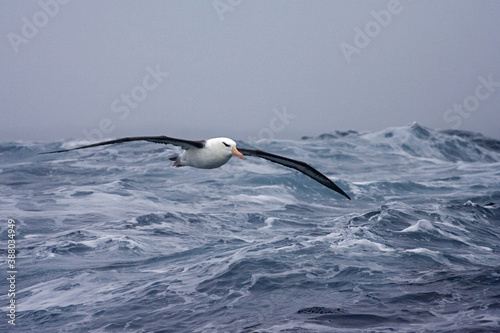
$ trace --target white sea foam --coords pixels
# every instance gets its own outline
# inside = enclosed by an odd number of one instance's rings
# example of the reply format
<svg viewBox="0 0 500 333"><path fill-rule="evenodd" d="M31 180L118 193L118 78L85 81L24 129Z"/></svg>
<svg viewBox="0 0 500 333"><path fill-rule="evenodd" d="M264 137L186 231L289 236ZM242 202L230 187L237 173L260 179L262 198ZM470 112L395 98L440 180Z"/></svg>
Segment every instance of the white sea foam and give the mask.
<svg viewBox="0 0 500 333"><path fill-rule="evenodd" d="M437 251L433 251L425 248L417 248L413 249L409 249L404 251L406 252L418 254L425 254L434 256L439 254L441 252Z"/></svg>
<svg viewBox="0 0 500 333"><path fill-rule="evenodd" d="M426 220L419 220L413 225L409 227L402 230L400 231L403 232L431 232L436 230L436 229L432 224L432 223Z"/></svg>
<svg viewBox="0 0 500 333"><path fill-rule="evenodd" d="M383 244L372 241L365 239L348 239L346 240L341 241L337 244L331 247L335 249L340 248L354 248L369 249L373 249L382 252L392 252L395 250Z"/></svg>

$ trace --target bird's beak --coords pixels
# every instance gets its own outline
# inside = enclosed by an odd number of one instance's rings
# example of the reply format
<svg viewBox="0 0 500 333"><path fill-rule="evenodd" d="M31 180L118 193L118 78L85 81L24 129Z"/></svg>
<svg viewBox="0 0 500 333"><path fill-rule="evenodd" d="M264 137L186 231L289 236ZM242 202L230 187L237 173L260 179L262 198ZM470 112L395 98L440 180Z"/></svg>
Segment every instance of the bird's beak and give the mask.
<svg viewBox="0 0 500 333"><path fill-rule="evenodd" d="M232 154L240 158L241 159L243 159L244 158L242 153L239 152L236 148L236 146L233 146L232 149Z"/></svg>

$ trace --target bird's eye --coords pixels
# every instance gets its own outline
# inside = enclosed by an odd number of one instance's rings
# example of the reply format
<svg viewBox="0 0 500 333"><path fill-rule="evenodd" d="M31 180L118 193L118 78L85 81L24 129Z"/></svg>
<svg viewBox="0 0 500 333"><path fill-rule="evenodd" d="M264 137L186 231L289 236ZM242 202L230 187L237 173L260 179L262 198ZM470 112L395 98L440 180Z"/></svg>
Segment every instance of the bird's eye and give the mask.
<svg viewBox="0 0 500 333"><path fill-rule="evenodd" d="M230 147L230 145L224 142L222 142L226 147Z"/></svg>

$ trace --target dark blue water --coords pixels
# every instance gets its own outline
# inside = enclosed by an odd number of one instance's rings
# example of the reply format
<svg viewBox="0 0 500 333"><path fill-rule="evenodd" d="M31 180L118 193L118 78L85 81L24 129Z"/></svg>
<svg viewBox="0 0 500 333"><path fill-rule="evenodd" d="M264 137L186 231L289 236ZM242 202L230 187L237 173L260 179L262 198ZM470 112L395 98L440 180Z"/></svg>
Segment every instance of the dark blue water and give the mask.
<svg viewBox="0 0 500 333"><path fill-rule="evenodd" d="M36 155L43 151L73 147L84 142L58 142L47 144L24 142L0 144L0 235L3 249L7 248L9 217L16 220L16 328L7 323L8 285L3 283L0 298L0 330L50 332L488 332L500 331L500 142L471 132L431 130L415 124L373 133L338 132L292 141L237 142L240 147L252 147L306 161L331 178L354 199L348 200L299 173L257 158L233 159L220 169L172 168L167 158L180 150L175 147L138 142L52 155ZM7 254L4 249L0 263L0 278L5 282Z"/></svg>

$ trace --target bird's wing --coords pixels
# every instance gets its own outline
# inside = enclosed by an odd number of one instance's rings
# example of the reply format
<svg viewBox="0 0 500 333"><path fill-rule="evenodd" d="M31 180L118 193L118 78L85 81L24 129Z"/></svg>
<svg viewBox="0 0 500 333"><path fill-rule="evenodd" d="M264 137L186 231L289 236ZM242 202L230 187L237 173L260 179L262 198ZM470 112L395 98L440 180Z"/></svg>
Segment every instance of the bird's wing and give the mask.
<svg viewBox="0 0 500 333"><path fill-rule="evenodd" d="M203 148L205 145L205 141L195 141L173 138L165 136L144 136L140 137L131 137L123 138L101 142L69 149L59 150L41 153L42 154L58 153L100 146L133 141L145 141L164 144L170 144L174 145L179 146L186 150L192 148Z"/></svg>
<svg viewBox="0 0 500 333"><path fill-rule="evenodd" d="M304 162L273 154L269 153L259 150L248 149L242 148L237 148L243 155L259 157L270 161L276 163L280 164L286 167L292 168L310 177L321 184L333 190L351 200L351 198L340 188L328 178L317 170L308 164Z"/></svg>

